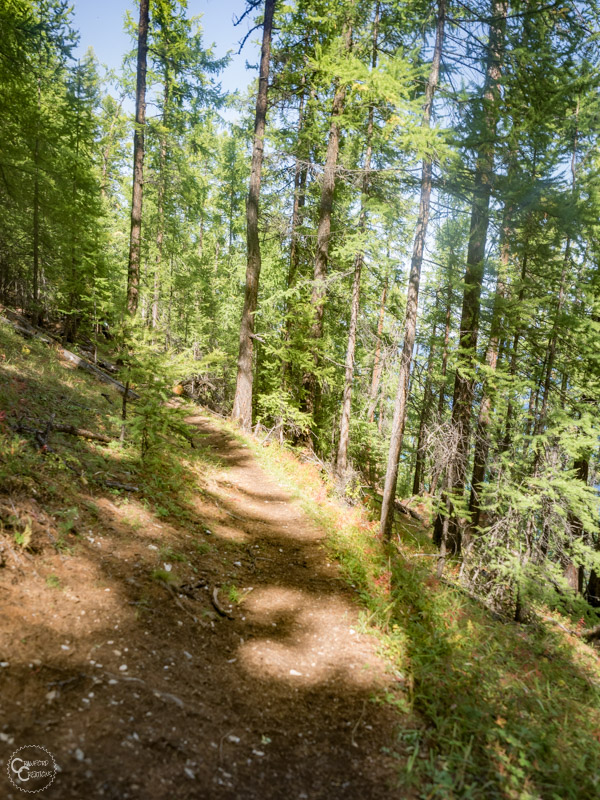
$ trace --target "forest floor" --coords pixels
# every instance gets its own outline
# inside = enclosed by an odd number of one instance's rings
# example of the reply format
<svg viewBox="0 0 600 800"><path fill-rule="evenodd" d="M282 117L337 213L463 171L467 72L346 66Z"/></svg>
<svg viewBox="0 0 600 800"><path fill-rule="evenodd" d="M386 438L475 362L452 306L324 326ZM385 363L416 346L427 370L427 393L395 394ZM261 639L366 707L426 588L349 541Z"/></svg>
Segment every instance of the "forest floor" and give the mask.
<svg viewBox="0 0 600 800"><path fill-rule="evenodd" d="M51 798L262 798L381 798L407 795L394 790L398 762L393 756L396 717L390 705L376 701L387 690L398 690L392 670L375 652L374 638L359 634L356 597L322 546L323 532L288 493L258 465L248 446L203 413L187 418L203 456L196 487L187 482L187 512L179 519L167 510L159 514L134 493L88 491L68 473L63 487L26 480L28 469L9 483L10 493L0 495L5 531L30 531L29 546L18 548L10 537L1 538L0 615L0 754L4 762L19 745L41 744L54 755L61 772L43 796ZM21 414L45 398L48 387L35 384L33 374L8 374ZM72 388L87 381L87 392L100 393L91 380L60 365L70 383L51 406L64 420L73 404ZM22 796L9 783L4 769L0 775L3 798ZM95 444L77 442L78 446L100 451ZM216 587L218 610L211 602Z"/></svg>
<svg viewBox="0 0 600 800"><path fill-rule="evenodd" d="M243 435L227 422L192 406L169 407L167 421L185 413L195 447L166 428L143 459L136 441L119 442L121 398L118 392L59 358L56 350L38 341L26 341L0 321L0 797L15 800L23 794L9 782L6 769L19 746L43 745L60 767L53 784L39 796L59 800L197 798L283 800L418 798L425 800L561 800L600 797L600 664L597 651L569 631L590 623L577 608L532 608L529 625L497 618L456 584L458 564L448 564L444 582L435 576L435 552L427 526L402 519L389 546L377 537L377 521L360 502L351 507L340 501L326 473L288 449ZM50 421L106 435L110 443L93 441L51 428Z"/></svg>

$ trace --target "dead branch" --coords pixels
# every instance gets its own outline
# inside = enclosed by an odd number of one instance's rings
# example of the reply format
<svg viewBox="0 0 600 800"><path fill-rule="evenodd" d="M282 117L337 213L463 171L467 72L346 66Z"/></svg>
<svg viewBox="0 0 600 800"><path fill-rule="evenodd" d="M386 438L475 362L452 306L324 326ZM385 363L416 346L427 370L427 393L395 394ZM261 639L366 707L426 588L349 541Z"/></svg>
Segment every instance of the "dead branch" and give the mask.
<svg viewBox="0 0 600 800"><path fill-rule="evenodd" d="M113 480L98 480L97 483L106 487L120 489L124 491L133 492L139 492L141 488L128 484L121 483Z"/></svg>
<svg viewBox="0 0 600 800"><path fill-rule="evenodd" d="M75 354L59 345L58 351L59 357L81 369L89 372L102 381L111 385L123 394L126 390L124 385L104 372L87 360ZM57 340L29 324L24 318L5 309L5 313L15 317L15 321L5 316L0 317L0 321L9 325L17 332L26 338L34 338L46 344L52 344L52 339ZM127 392L127 396L132 399L140 399L138 394L129 389Z"/></svg>
<svg viewBox="0 0 600 800"><path fill-rule="evenodd" d="M127 388L121 383L107 374L87 360L80 357L60 346L58 350L59 357L73 364L79 368L92 374L100 380L115 387L121 394L126 395L128 399L139 399L139 395L131 389Z"/></svg>
<svg viewBox="0 0 600 800"><path fill-rule="evenodd" d="M592 641L600 638L600 625L591 628L585 629L578 634L580 636L588 641Z"/></svg>
<svg viewBox="0 0 600 800"><path fill-rule="evenodd" d="M58 432L107 444L111 442L111 438L103 434L95 433L91 431L70 425L62 424L54 424L53 429Z"/></svg>
<svg viewBox="0 0 600 800"><path fill-rule="evenodd" d="M233 615L221 606L219 601L218 594L218 587L215 586L213 590L211 598L212 604L216 611L222 616L226 617L231 620L234 619Z"/></svg>
<svg viewBox="0 0 600 800"><path fill-rule="evenodd" d="M399 501L395 499L394 507L401 513L411 517L420 523L423 523L422 517L415 511Z"/></svg>

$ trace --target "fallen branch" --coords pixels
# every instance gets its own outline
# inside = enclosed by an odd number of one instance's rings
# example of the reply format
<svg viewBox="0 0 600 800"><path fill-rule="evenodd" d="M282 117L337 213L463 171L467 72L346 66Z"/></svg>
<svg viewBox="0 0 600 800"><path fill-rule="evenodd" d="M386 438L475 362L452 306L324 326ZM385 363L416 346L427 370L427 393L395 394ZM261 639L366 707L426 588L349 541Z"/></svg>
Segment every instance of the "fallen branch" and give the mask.
<svg viewBox="0 0 600 800"><path fill-rule="evenodd" d="M111 385L123 394L126 390L124 385L104 372L87 360L78 356L60 345L57 350L60 357L81 369L89 372L102 381ZM9 314L16 317L18 321L15 321L4 316L0 317L0 321L9 325L17 332L26 338L34 338L46 344L52 344L56 337L51 337L42 332L31 325L23 318L5 309L5 313ZM127 396L132 399L140 399L138 394L129 389Z"/></svg>
<svg viewBox="0 0 600 800"><path fill-rule="evenodd" d="M218 587L215 586L213 590L211 598L212 604L217 612L222 616L226 617L231 620L234 619L233 615L221 606L219 601L218 594Z"/></svg>
<svg viewBox="0 0 600 800"><path fill-rule="evenodd" d="M53 429L58 432L107 444L111 442L111 438L103 434L96 433L80 428L76 428L75 426L62 424L54 424Z"/></svg>
<svg viewBox="0 0 600 800"><path fill-rule="evenodd" d="M124 491L133 492L139 492L141 488L128 484L126 484L111 480L98 480L97 483L106 487L120 489Z"/></svg>
<svg viewBox="0 0 600 800"><path fill-rule="evenodd" d="M399 511L403 514L409 516L420 523L423 523L422 517L415 511L399 501L395 499L394 505L395 509Z"/></svg>
<svg viewBox="0 0 600 800"><path fill-rule="evenodd" d="M122 674L116 674L106 671L103 674L113 680L139 683L146 687L157 697L166 699L172 701L181 708L184 708L184 704L182 700L175 695L155 689L150 686L143 680L139 678Z"/></svg>
<svg viewBox="0 0 600 800"><path fill-rule="evenodd" d="M139 399L139 395L131 389L127 388L121 383L107 374L87 360L80 357L63 347L59 347L58 352L59 356L70 363L85 371L89 372L102 381L116 388L121 394L126 395L130 399Z"/></svg>
<svg viewBox="0 0 600 800"><path fill-rule="evenodd" d="M584 630L577 634L588 641L592 641L600 638L600 625L595 627Z"/></svg>
<svg viewBox="0 0 600 800"><path fill-rule="evenodd" d="M158 582L168 591L177 607L186 614L196 623L198 622L197 617L193 614L182 604L177 596L176 592L170 584L163 580Z"/></svg>

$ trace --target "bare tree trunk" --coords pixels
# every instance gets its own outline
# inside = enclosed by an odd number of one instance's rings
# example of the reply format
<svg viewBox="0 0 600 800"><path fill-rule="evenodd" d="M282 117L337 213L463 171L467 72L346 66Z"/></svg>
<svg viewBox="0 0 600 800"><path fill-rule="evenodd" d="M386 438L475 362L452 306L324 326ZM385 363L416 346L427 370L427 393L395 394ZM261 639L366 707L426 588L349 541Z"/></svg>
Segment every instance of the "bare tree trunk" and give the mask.
<svg viewBox="0 0 600 800"><path fill-rule="evenodd" d="M420 495L423 491L423 473L425 462L425 434L429 420L433 401L433 388L432 383L435 349L435 345L437 334L437 325L434 325L431 337L426 376L421 409L417 442L415 466L413 485L413 495ZM436 311L438 298L436 296Z"/></svg>
<svg viewBox="0 0 600 800"><path fill-rule="evenodd" d="M40 210L39 187L39 174L37 162L39 143L36 137L35 150L35 160L36 162L34 180L33 213L33 272L32 289L33 311L33 318L34 324L38 324L39 320L39 283L40 261Z"/></svg>
<svg viewBox="0 0 600 800"><path fill-rule="evenodd" d="M40 203L39 180L39 158L40 154L39 127L39 118L41 102L41 81L38 76L37 85L37 107L38 113L36 116L36 135L34 149L34 182L33 205L33 270L32 281L33 321L35 325L39 324L40 318L39 295L40 269Z"/></svg>
<svg viewBox="0 0 600 800"><path fill-rule="evenodd" d="M498 112L499 83L503 58L507 8L507 0L492 0L485 84L483 96L484 110L484 124L475 168L473 198L466 267L457 364L452 413L452 423L459 436L453 467L453 484L454 502L448 502L448 508L460 507L458 500L464 493L471 429L471 417L475 382L472 373L472 365L476 352L479 324L481 287L483 282L485 251L487 238ZM452 510L446 542L447 549L453 553L460 553L463 523ZM435 527L440 530L443 523L439 520Z"/></svg>
<svg viewBox="0 0 600 800"><path fill-rule="evenodd" d="M354 376L355 351L360 301L360 285L364 254L361 243L360 249L355 253L351 308L351 312L345 364L345 378L341 414L339 443L336 464L337 477L341 481L347 469L351 407L352 387ZM369 108L366 137L366 148L363 179L361 207L358 228L360 234L364 235L366 228L366 209L365 202L369 193L370 172L372 152L372 141L374 121L374 107L371 103ZM377 66L377 45L379 21L379 4L377 2L373 27L373 38L372 69Z"/></svg>
<svg viewBox="0 0 600 800"><path fill-rule="evenodd" d="M494 394L493 381L492 376L497 367L503 314L503 306L506 293L506 284L510 250L509 240L511 208L507 207L504 212L503 237L492 315L490 337L486 354L487 374L483 386L483 394L479 411L475 440L474 457L469 508L470 516L470 530L477 528L480 522L481 506L481 491L484 480L490 443L489 438L490 416Z"/></svg>
<svg viewBox="0 0 600 800"><path fill-rule="evenodd" d="M130 316L135 316L138 307L140 276L142 204L143 196L144 140L145 132L147 52L148 48L147 39L149 23L149 0L140 0L140 10L138 32L136 99L136 112L134 142L134 161L130 240L127 287L127 310Z"/></svg>
<svg viewBox="0 0 600 800"><path fill-rule="evenodd" d="M581 594L583 593L584 571L582 564L574 564L570 557L566 557L564 567L564 573L571 589L575 592ZM576 477L586 486L589 475L589 454L586 453L574 461L574 468L576 473ZM568 516L569 525L571 530L571 541L575 542L582 539L584 535L582 520L571 512Z"/></svg>
<svg viewBox="0 0 600 800"><path fill-rule="evenodd" d="M247 221L247 265L244 304L240 328L237 379L232 416L244 429L250 429L252 424L253 357L254 316L257 305L261 264L261 256L258 225L259 199L264 148L271 42L275 0L265 0L265 7L258 91L257 95L251 172L246 211Z"/></svg>
<svg viewBox="0 0 600 800"><path fill-rule="evenodd" d="M314 344L313 351L314 366L318 365L317 343L321 340L323 332L324 308L326 292L326 284L333 203L336 180L336 169L339 151L340 135L339 118L343 112L347 88L346 84L336 79L336 86L333 100L326 156L321 185L321 193L319 209L319 219L316 238L316 251L313 274L313 288L311 298L313 321L310 332L310 337ZM315 371L305 374L303 381L305 393L304 405L307 411L314 414L317 407L320 389ZM348 23L344 32L346 50L350 52L352 39L352 29Z"/></svg>
<svg viewBox="0 0 600 800"><path fill-rule="evenodd" d="M308 165L306 157L302 160L302 151L300 145L301 136L304 126L304 113L305 95L303 90L300 100L297 135L298 139L298 151L296 158L294 177L294 194L291 223L290 248L290 256L287 280L287 289L291 289L296 283L300 259L299 230L306 199L306 186L308 174ZM290 300L286 304L286 317L284 339L286 349L282 364L282 388L286 388L288 384L291 365L287 355L287 346L292 336L292 316ZM306 78L302 76L302 85L304 86Z"/></svg>
<svg viewBox="0 0 600 800"><path fill-rule="evenodd" d="M157 196L157 215L158 219L156 240L157 250L155 263L151 328L156 328L158 324L160 295L160 271L162 266L165 218L164 209L165 187L167 178L166 173L167 146L166 131L170 90L170 82L168 65L165 61L163 110L162 121L162 129L160 136L159 170Z"/></svg>
<svg viewBox="0 0 600 800"><path fill-rule="evenodd" d="M442 353L441 376L441 381L439 393L438 408L438 419L440 423L443 418L445 399L445 392L449 346L450 327L451 323L452 299L452 285L449 280L448 287L447 302L446 307L444 337L444 341Z"/></svg>
<svg viewBox="0 0 600 800"><path fill-rule="evenodd" d="M405 317L404 340L400 364L398 388L395 404L386 474L383 493L380 524L382 536L390 537L393 520L399 458L401 450L405 425L410 372L415 339L420 277L427 229L429 218L433 165L430 157L423 159L422 170L420 203L413 247ZM439 74L443 44L446 8L444 0L439 0L436 39L430 74L426 89L423 119L422 126L429 128L434 95L439 79Z"/></svg>
<svg viewBox="0 0 600 800"><path fill-rule="evenodd" d="M377 403L379 389L383 364L383 360L381 357L381 349L383 329L385 314L385 307L388 289L388 277L386 276L383 287L381 296L377 332L376 345L372 376L367 414L367 418L369 422L373 422L375 410Z"/></svg>

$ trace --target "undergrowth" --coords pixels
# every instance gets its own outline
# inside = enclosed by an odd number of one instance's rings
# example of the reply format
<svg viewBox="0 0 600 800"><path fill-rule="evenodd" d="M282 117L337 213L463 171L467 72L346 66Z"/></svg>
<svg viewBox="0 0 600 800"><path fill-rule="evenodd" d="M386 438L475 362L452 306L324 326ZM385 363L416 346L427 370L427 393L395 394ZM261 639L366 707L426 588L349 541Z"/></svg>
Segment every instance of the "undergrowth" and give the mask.
<svg viewBox="0 0 600 800"><path fill-rule="evenodd" d="M98 503L103 497L119 508L119 520L133 535L144 525L148 514L159 523L165 522L197 533L198 541L189 544L208 549L204 540L205 520L197 514L197 498L202 496L203 479L219 466L203 446L191 447L189 429L179 436L183 411L165 407L166 424L162 424L157 446L142 450L133 434L122 443L119 413L123 398L113 388L59 360L47 345L37 341L24 342L8 325L0 325L0 534L9 535L16 546L34 552L51 544L57 552L70 553L80 539L80 532L108 521L106 509ZM107 445L52 430L51 423L64 423L108 436L112 441ZM130 401L127 414L134 417L138 406ZM42 447L36 432L49 433ZM184 556L169 552L170 560L181 560Z"/></svg>
<svg viewBox="0 0 600 800"><path fill-rule="evenodd" d="M387 545L377 536L378 526L365 507L345 507L334 498L332 488L313 465L300 463L290 451L275 444L267 448L253 442L254 453L300 500L305 510L326 532L327 547L340 563L347 581L358 591L365 627L377 635L397 682L405 689L402 697L390 692L387 699L399 709L398 739L407 759L399 769L399 782L424 799L517 800L560 800L600 796L600 671L596 652L577 638L537 622L526 626L498 620L451 582L440 582L435 576L429 532L411 523L398 524L394 543Z"/></svg>

